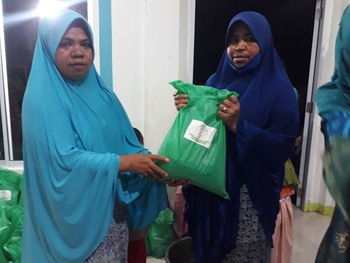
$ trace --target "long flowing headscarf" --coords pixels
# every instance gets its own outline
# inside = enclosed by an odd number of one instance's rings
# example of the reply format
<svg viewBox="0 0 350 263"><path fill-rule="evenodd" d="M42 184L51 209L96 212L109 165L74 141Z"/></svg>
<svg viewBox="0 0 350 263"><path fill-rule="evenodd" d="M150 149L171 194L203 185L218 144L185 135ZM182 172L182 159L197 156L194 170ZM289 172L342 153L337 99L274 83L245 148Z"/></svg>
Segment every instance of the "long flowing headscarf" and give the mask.
<svg viewBox="0 0 350 263"><path fill-rule="evenodd" d="M350 197L349 193L350 179L350 168L348 164L348 158L350 151L350 85L350 5L344 11L339 25L339 29L336 40L335 51L335 66L333 75L331 81L321 86L317 91L316 101L320 115L323 121L321 126L326 140L326 151L323 160L323 165L325 170L324 177L325 182L330 192L337 203L337 207L349 226L350 222Z"/></svg>
<svg viewBox="0 0 350 263"><path fill-rule="evenodd" d="M85 78L78 81L72 81L62 77L55 64L55 55L59 43L73 21L79 19L85 24L88 36L92 40L92 32L86 20L74 11L66 10L55 18L45 18L41 20L31 71L24 98L22 113L23 131L25 190L25 214L22 257L21 262L52 263L81 263L98 247L107 232L111 222L114 205L116 200L129 204L130 227L139 229L151 223L162 209L166 207L166 194L164 185L150 181L140 175L128 173L118 176L119 164L119 155L123 155L148 152L139 143L124 109L111 89L105 85L93 65Z"/></svg>
<svg viewBox="0 0 350 263"><path fill-rule="evenodd" d="M317 92L317 103L319 114L330 112L338 111L350 113L350 43L350 5L345 10L343 14L342 18L339 24L339 29L336 40L335 51L335 64L334 73L330 82L327 83L320 87Z"/></svg>
<svg viewBox="0 0 350 263"><path fill-rule="evenodd" d="M298 128L298 108L294 91L273 44L271 29L266 19L257 12L242 12L234 17L230 22L227 31L225 41L225 50L216 72L207 80L206 85L238 92L241 109L236 135L227 130L226 182L227 190L230 194L231 200L226 200L192 186L184 190L187 203L186 217L189 222L189 231L194 240L194 246L197 262L221 262L218 260L234 246L238 229L238 213L240 205L240 189L243 184L247 185L249 195L257 212L267 238L271 242L274 229L276 216L279 210L279 193L283 185L284 163L291 155L294 148L294 143ZM239 21L243 22L249 29L257 41L261 51L244 66L240 68L235 67L225 51L229 43L229 35L234 24Z"/></svg>

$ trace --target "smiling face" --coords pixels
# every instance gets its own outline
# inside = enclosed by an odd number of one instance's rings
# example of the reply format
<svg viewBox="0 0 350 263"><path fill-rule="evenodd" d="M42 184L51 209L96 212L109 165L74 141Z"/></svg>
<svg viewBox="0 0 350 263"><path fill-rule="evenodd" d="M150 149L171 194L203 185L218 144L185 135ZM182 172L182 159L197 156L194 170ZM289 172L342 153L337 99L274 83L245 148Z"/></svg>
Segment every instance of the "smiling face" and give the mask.
<svg viewBox="0 0 350 263"><path fill-rule="evenodd" d="M93 60L93 53L92 44L90 40L84 31L84 30L79 27L71 27L65 34L62 38L58 46L56 53L56 65L62 75L67 78L73 80L78 80L84 78L88 73L92 64Z"/></svg>
<svg viewBox="0 0 350 263"><path fill-rule="evenodd" d="M259 53L260 49L258 44L247 26L242 22L238 22L233 25L229 38L227 50L227 54L229 58L237 68L243 67L244 66Z"/></svg>

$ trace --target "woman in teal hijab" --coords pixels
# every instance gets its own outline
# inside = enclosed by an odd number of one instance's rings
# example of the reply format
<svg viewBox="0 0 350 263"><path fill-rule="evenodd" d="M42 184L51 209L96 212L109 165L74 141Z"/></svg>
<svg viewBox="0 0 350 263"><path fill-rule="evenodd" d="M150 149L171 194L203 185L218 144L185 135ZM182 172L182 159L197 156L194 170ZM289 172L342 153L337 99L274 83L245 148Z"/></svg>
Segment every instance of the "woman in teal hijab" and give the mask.
<svg viewBox="0 0 350 263"><path fill-rule="evenodd" d="M317 92L317 104L322 121L321 129L324 134L326 145L325 153L323 158L324 172L324 180L329 190L336 202L336 208L329 227L320 246L316 260L316 263L341 263L350 262L350 196L349 192L350 188L350 164L349 160L350 152L350 5L344 11L340 24L336 42L335 57L335 69L332 77L332 81L320 87Z"/></svg>
<svg viewBox="0 0 350 263"><path fill-rule="evenodd" d="M44 18L40 23L32 68L26 90L22 109L25 187L25 213L22 256L21 263L39 263L126 262L127 238L127 224L122 215L119 222L112 219L115 203L127 204L129 228L135 230L143 228L152 222L167 205L165 184L145 178L148 177L161 180L166 174L153 161L168 162L166 158L151 154L139 144L126 113L112 90L104 84L92 63L94 52L92 44L92 32L86 20L74 11L66 10L57 17L52 19ZM123 209L118 205L115 212L120 213Z"/></svg>

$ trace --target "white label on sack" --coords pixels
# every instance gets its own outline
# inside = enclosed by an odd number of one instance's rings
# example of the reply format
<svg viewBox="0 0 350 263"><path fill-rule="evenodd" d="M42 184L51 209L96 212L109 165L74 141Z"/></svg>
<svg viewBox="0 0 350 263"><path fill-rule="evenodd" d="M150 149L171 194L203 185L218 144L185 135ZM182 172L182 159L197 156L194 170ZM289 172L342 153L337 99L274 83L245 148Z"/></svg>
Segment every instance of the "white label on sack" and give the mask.
<svg viewBox="0 0 350 263"><path fill-rule="evenodd" d="M192 120L185 133L184 137L189 140L192 141L209 149L211 145L213 139L216 133L217 129L209 126L207 125L203 122L196 120Z"/></svg>
<svg viewBox="0 0 350 263"><path fill-rule="evenodd" d="M1 199L6 201L10 201L12 197L11 195L11 191L7 190L0 190L0 197Z"/></svg>

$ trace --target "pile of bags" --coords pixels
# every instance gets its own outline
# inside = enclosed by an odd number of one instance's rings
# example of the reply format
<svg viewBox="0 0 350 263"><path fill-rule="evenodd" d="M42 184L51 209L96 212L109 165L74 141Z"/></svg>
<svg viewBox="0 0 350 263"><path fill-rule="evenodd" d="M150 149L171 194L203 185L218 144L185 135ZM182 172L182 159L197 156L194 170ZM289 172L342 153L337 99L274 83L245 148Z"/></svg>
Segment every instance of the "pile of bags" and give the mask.
<svg viewBox="0 0 350 263"><path fill-rule="evenodd" d="M15 172L6 169L0 168L0 263L19 263L20 261L21 242L23 219L23 176Z"/></svg>

